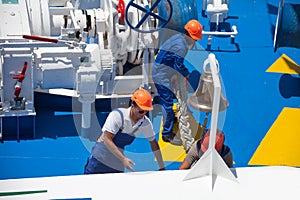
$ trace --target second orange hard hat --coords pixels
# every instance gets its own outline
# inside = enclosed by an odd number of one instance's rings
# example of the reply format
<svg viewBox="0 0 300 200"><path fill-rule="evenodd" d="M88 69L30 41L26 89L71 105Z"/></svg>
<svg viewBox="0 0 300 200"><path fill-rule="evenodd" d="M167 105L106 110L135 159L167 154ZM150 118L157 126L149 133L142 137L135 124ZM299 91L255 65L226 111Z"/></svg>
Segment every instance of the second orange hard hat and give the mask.
<svg viewBox="0 0 300 200"><path fill-rule="evenodd" d="M140 108L144 110L153 110L152 102L152 98L150 94L147 90L143 89L139 89L135 91L131 98L131 100L135 102L139 107Z"/></svg>
<svg viewBox="0 0 300 200"><path fill-rule="evenodd" d="M222 149L223 145L224 145L225 137L224 133L220 130L218 129L216 134L215 143L215 148L218 152L219 151ZM201 142L201 149L204 153L208 148L209 146L210 134L210 128L205 134Z"/></svg>

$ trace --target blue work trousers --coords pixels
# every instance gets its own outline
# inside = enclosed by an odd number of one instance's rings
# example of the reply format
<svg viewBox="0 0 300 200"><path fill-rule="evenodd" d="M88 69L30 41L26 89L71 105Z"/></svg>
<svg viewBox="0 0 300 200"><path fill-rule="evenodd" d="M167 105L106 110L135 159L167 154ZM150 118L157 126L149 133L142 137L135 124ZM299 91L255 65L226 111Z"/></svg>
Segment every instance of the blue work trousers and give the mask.
<svg viewBox="0 0 300 200"><path fill-rule="evenodd" d="M155 84L157 90L159 95L159 104L162 105L163 109L164 109L163 114L163 118L164 122L163 125L162 136L166 136L172 133L174 131L172 131L175 119L175 114L173 108L173 102L176 97L172 91L168 88L164 86L159 84Z"/></svg>

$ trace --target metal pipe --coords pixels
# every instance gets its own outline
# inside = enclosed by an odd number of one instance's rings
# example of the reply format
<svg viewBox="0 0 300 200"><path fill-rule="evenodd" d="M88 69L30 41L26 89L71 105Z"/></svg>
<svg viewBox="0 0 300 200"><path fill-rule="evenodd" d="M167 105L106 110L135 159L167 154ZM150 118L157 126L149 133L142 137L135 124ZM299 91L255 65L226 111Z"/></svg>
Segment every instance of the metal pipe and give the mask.
<svg viewBox="0 0 300 200"><path fill-rule="evenodd" d="M202 35L224 35L222 36L227 35L236 35L238 34L237 29L237 27L236 26L232 26L232 30L231 32L227 32L211 31L202 31Z"/></svg>

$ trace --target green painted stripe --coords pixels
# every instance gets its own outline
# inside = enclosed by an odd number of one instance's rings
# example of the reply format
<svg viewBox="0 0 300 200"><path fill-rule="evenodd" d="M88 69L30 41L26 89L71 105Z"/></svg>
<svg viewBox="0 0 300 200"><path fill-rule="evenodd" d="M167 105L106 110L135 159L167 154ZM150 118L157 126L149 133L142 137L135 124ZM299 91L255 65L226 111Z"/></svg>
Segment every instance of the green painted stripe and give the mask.
<svg viewBox="0 0 300 200"><path fill-rule="evenodd" d="M8 196L23 195L29 194L42 193L47 193L47 190L37 190L35 191L25 191L9 192L0 192L0 196Z"/></svg>

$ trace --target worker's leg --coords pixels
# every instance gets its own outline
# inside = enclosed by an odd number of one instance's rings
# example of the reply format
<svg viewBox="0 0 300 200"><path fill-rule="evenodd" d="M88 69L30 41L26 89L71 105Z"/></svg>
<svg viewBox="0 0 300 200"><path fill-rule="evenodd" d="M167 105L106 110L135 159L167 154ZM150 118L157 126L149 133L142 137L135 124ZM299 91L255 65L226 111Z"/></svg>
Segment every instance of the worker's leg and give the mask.
<svg viewBox="0 0 300 200"><path fill-rule="evenodd" d="M164 112L163 121L164 119L162 134L163 137L173 133L173 131L172 133L175 118L175 114L172 108L173 108L173 95L169 93L166 89L165 91L161 93L160 98L160 103L163 107L164 108Z"/></svg>
<svg viewBox="0 0 300 200"><path fill-rule="evenodd" d="M155 85L159 95L159 102L162 106L164 110L163 111L163 121L164 119L162 134L162 139L166 142L170 142L175 145L180 145L183 143L182 142L179 137L175 137L175 133L173 133L173 129L175 118L175 114L173 108L173 101L175 97L175 95L167 88L161 85L155 84L157 85Z"/></svg>

